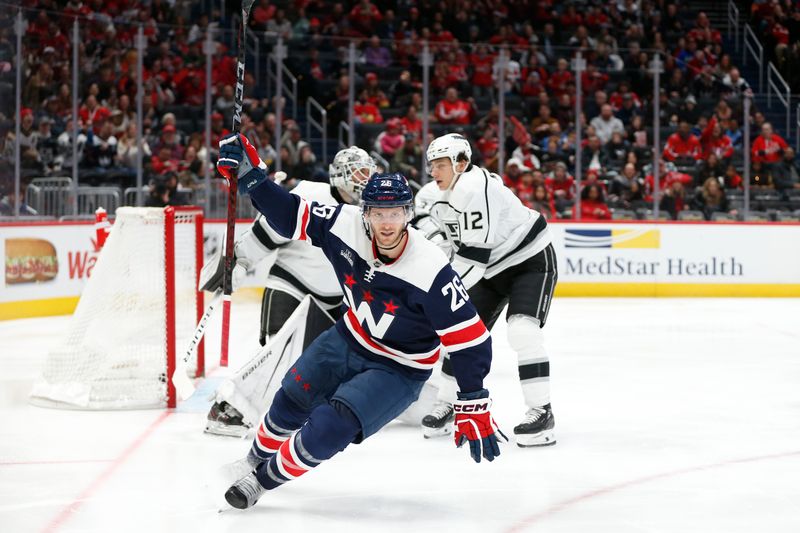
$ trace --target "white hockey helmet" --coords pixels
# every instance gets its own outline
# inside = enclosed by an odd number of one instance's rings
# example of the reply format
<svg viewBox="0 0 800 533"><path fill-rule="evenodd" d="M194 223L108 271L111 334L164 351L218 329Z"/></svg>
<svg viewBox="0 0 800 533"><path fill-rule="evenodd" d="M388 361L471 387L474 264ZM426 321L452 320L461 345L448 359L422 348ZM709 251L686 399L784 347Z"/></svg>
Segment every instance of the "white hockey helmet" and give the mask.
<svg viewBox="0 0 800 533"><path fill-rule="evenodd" d="M430 166L433 160L448 157L452 162L454 173L460 156L463 161L464 156L468 162L472 157L472 150L469 141L462 135L458 133L449 133L436 138L429 144L426 155L428 166L428 172L430 172Z"/></svg>
<svg viewBox="0 0 800 533"><path fill-rule="evenodd" d="M329 167L329 176L330 184L347 193L357 201L364 187L369 179L377 170L377 165L365 150L355 146L352 146L338 151Z"/></svg>

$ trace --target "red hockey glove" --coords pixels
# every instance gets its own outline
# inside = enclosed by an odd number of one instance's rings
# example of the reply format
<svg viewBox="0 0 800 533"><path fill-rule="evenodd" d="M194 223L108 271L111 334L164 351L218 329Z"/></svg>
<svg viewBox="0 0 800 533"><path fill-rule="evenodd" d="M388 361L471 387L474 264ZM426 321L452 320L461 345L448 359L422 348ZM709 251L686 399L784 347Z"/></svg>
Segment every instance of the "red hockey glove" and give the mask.
<svg viewBox="0 0 800 533"><path fill-rule="evenodd" d="M505 442L509 440L499 429L490 413L491 401L487 389L469 393L458 393L458 399L454 402L455 420L455 445L460 448L465 442L469 440L470 454L475 461L479 463L482 456L489 461L500 455L498 443L498 437Z"/></svg>

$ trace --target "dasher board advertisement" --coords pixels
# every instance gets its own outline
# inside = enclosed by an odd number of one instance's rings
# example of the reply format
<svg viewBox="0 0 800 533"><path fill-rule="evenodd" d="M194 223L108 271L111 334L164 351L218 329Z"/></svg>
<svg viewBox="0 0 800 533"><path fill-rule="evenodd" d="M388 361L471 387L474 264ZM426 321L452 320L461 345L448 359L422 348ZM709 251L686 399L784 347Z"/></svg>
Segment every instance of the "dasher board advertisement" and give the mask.
<svg viewBox="0 0 800 533"><path fill-rule="evenodd" d="M555 221L549 224L559 263L559 279L555 296L641 296L800 297L800 224L644 223L601 222L583 223ZM4 276L0 288L0 319L67 314L73 311L86 281L90 276L99 252L93 222L0 223L0 253L4 258ZM206 221L204 227L204 252L208 258L215 248L221 246L225 230L225 221ZM248 273L242 289L260 290L271 262L266 262ZM250 221L239 221L236 227L237 237L250 227Z"/></svg>

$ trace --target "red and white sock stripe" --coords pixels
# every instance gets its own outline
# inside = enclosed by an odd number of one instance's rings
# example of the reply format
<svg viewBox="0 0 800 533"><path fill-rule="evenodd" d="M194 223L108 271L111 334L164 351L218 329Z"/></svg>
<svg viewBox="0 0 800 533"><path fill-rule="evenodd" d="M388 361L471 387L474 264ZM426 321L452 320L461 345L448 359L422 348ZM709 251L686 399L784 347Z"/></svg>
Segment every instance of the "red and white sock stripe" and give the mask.
<svg viewBox="0 0 800 533"><path fill-rule="evenodd" d="M284 443L289 439L290 435L280 435L270 430L263 420L259 426L255 441L255 443L259 451L266 454L275 454Z"/></svg>
<svg viewBox="0 0 800 533"><path fill-rule="evenodd" d="M278 454L275 458L280 473L290 479L294 479L309 471L313 467L305 463L300 457L295 448L295 443L298 433L294 433L292 437L283 443L280 447Z"/></svg>

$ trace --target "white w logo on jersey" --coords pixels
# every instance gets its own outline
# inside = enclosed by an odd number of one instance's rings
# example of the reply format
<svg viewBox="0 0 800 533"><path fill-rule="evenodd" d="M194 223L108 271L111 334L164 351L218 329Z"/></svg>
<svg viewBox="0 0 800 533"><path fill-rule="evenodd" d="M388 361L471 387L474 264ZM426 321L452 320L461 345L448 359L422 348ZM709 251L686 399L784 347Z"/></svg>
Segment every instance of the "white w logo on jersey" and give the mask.
<svg viewBox="0 0 800 533"><path fill-rule="evenodd" d="M359 323L365 325L372 336L379 339L383 338L395 317L394 315L384 312L379 321L376 323L370 307L366 301L362 301L360 305L356 308L351 289L345 285L344 288L344 295L348 305L357 318Z"/></svg>

